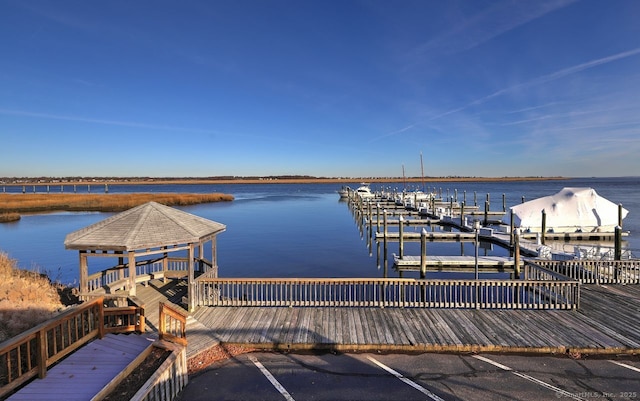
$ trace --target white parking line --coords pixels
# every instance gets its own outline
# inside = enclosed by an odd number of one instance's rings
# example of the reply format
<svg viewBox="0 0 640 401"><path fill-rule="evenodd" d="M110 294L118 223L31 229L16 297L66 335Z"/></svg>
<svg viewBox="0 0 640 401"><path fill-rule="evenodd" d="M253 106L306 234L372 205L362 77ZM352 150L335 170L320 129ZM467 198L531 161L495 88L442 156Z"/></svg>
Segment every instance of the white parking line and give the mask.
<svg viewBox="0 0 640 401"><path fill-rule="evenodd" d="M471 355L475 358L490 364L499 368L503 370L508 371L519 377L520 377L535 383L541 386L556 392L556 397L560 398L562 397L566 397L578 400L585 400L585 399L542 381L526 374L518 372L509 367L504 365L482 356L478 355Z"/></svg>
<svg viewBox="0 0 640 401"><path fill-rule="evenodd" d="M634 366L619 362L611 360L609 360L609 362L631 370L635 371L640 373L640 368L638 368Z"/></svg>
<svg viewBox="0 0 640 401"><path fill-rule="evenodd" d="M398 372L378 361L370 356L366 357L372 362L386 371L390 373L405 383L421 392L426 395L433 400L438 401L445 401L441 398L427 389L412 381L408 379Z"/></svg>
<svg viewBox="0 0 640 401"><path fill-rule="evenodd" d="M294 399L288 392L262 364L253 356L249 356L249 360L251 360L254 364L263 374L271 383L283 396L287 401L295 401Z"/></svg>

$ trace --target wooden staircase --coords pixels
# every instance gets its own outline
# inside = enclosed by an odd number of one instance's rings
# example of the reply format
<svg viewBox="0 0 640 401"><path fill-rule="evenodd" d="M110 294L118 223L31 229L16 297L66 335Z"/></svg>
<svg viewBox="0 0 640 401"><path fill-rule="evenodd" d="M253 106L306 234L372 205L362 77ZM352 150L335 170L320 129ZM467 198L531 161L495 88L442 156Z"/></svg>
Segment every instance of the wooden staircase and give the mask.
<svg viewBox="0 0 640 401"><path fill-rule="evenodd" d="M82 347L48 370L45 378L34 380L8 398L7 400L16 401L21 400L36 401L41 400L82 401L98 399L109 393L112 389L122 378L126 376L151 352L153 340L143 335L131 334L107 334L101 339L94 340Z"/></svg>

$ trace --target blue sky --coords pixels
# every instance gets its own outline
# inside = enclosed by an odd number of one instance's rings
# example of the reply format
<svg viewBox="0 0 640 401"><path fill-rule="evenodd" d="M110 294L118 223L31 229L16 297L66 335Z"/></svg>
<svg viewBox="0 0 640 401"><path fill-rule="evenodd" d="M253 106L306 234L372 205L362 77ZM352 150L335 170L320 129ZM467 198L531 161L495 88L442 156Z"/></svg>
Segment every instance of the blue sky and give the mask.
<svg viewBox="0 0 640 401"><path fill-rule="evenodd" d="M266 0L141 1L0 0L0 176L191 176L295 174L338 177L401 176L403 165L407 175L419 176L422 151L426 176L640 176L640 0L439 1L337 0L308 1Z"/></svg>

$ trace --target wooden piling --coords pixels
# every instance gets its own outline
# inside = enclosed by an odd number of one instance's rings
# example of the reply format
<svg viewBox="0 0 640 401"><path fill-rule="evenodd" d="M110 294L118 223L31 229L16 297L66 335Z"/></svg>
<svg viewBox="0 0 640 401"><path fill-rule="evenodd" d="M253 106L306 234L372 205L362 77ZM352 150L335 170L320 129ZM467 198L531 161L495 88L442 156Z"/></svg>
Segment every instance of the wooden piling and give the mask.
<svg viewBox="0 0 640 401"><path fill-rule="evenodd" d="M622 204L618 204L618 225L622 230L623 224L622 219L623 221L622 213L623 215L623 209Z"/></svg>
<svg viewBox="0 0 640 401"><path fill-rule="evenodd" d="M488 220L489 204L489 200L485 201L484 216L484 221L483 225L486 226L488 225Z"/></svg>
<svg viewBox="0 0 640 401"><path fill-rule="evenodd" d="M541 244L544 245L545 245L546 224L546 212L543 208L542 213L541 235Z"/></svg>
<svg viewBox="0 0 640 401"><path fill-rule="evenodd" d="M622 242L621 237L622 239L622 229L620 226L616 226L615 229L615 237L614 235L615 241L614 256L614 260L621 260L621 256Z"/></svg>
<svg viewBox="0 0 640 401"><path fill-rule="evenodd" d="M423 228L421 232L421 248L420 269L420 275L421 279L425 279L426 277L426 233L427 235L426 229Z"/></svg>
<svg viewBox="0 0 640 401"><path fill-rule="evenodd" d="M510 236L510 246L513 247L514 243L514 213L512 209L510 211L510 232L509 230Z"/></svg>
<svg viewBox="0 0 640 401"><path fill-rule="evenodd" d="M519 229L515 229L514 238L514 275L516 279L520 279L520 244L519 246L520 238L520 231Z"/></svg>
<svg viewBox="0 0 640 401"><path fill-rule="evenodd" d="M404 244L403 237L403 233L404 219L402 215L399 218L399 258L402 259L403 257L403 250Z"/></svg>
<svg viewBox="0 0 640 401"><path fill-rule="evenodd" d="M388 258L388 245L387 236L388 232L387 215L387 209L383 210L383 221L384 239L383 243L384 247L383 254L384 260L383 262L385 277L387 276Z"/></svg>

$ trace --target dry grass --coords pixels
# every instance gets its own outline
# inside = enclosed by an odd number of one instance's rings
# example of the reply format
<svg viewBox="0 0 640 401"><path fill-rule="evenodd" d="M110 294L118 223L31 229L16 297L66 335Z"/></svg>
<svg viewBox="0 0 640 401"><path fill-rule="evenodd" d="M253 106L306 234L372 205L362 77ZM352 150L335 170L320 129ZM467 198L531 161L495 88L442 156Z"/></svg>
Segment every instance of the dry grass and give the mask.
<svg viewBox="0 0 640 401"><path fill-rule="evenodd" d="M4 223L18 221L21 217L19 213L0 213L0 223Z"/></svg>
<svg viewBox="0 0 640 401"><path fill-rule="evenodd" d="M55 211L95 211L106 212L123 211L150 201L154 201L169 206L179 206L226 201L230 201L234 199L232 195L217 193L206 194L144 193L134 194L0 194L0 213L27 213Z"/></svg>
<svg viewBox="0 0 640 401"><path fill-rule="evenodd" d="M15 260L10 258L5 252L0 251L0 342L16 335L50 318L64 307L60 299L57 285L51 283L47 276L34 272L19 269Z"/></svg>

